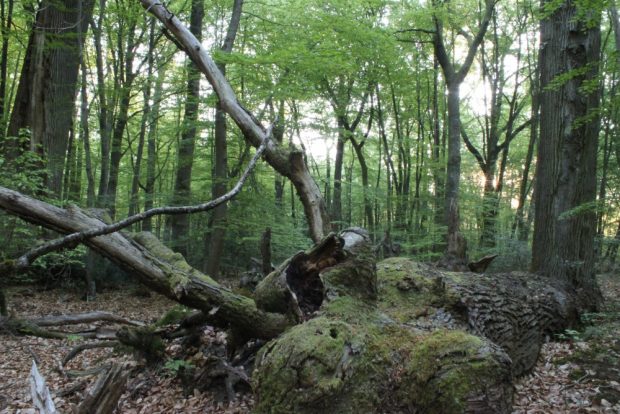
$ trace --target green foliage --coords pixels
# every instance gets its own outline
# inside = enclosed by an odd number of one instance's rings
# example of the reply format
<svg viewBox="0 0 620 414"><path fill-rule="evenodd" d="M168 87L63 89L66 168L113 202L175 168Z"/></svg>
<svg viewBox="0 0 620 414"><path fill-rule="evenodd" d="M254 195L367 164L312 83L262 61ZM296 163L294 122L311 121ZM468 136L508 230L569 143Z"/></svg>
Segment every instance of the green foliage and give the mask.
<svg viewBox="0 0 620 414"><path fill-rule="evenodd" d="M182 359L168 359L165 363L163 367L167 374L172 377L176 377L181 369L185 369L194 368L194 365L191 363Z"/></svg>

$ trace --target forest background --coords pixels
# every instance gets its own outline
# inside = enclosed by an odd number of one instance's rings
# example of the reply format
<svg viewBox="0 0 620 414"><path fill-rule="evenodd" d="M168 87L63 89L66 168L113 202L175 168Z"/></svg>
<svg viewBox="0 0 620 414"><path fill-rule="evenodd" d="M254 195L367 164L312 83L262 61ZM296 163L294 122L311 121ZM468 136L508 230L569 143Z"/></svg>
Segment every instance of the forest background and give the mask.
<svg viewBox="0 0 620 414"><path fill-rule="evenodd" d="M384 242L391 252L435 262L448 252L475 257L499 253L494 269L528 269L531 258L531 239L534 217L533 191L537 144L540 140L540 20L558 8L553 1L540 9L538 2L310 1L229 2L173 1L167 5L211 51L243 104L265 124L274 122L273 139L285 147L299 149L323 195L334 230L355 225L367 228L376 244ZM197 73L194 65L136 0L49 0L42 2L5 0L1 1L2 45L0 60L0 136L2 140L0 184L63 205L69 203L107 209L114 220L157 206L195 204L223 194L237 181L251 155L251 146L224 113L209 83ZM265 163L256 168L237 199L206 214L187 216L158 216L133 225L133 230L150 230L195 266L213 276L238 274L251 266L264 230L270 229L274 264L313 242L294 186ZM601 89L596 179L596 201L581 204L562 214L596 213L596 254L602 267L614 266L620 234L617 182L620 171L620 140L616 126L619 104L615 91L618 83L617 16L613 2L576 2L595 17L602 34L600 72L594 80ZM15 257L29 248L41 233L8 216L2 216L3 259ZM39 259L37 269L61 278L82 262L84 248ZM456 227L467 243L467 250L448 246ZM458 116L457 149L450 145L450 122ZM554 80L556 87L582 74L567 73ZM86 260L95 274L97 258ZM455 199L457 207L456 217L449 210Z"/></svg>

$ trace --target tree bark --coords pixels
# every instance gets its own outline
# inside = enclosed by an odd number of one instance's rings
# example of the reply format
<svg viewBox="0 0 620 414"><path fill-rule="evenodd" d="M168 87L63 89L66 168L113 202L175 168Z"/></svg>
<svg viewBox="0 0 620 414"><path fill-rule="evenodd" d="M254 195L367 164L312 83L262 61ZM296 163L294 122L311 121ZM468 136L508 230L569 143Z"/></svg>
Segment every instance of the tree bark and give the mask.
<svg viewBox="0 0 620 414"><path fill-rule="evenodd" d="M195 140L199 130L198 123L198 115L200 96L200 73L193 62L189 61L187 65L187 84L181 136L179 143L175 182L173 193L173 205L184 205L191 204L191 183L195 144ZM171 238L174 249L187 258L189 246L190 219L188 215L181 215L170 218L171 232ZM189 29L199 44L202 39L202 30L204 14L204 2L200 0L193 0L191 4L190 23Z"/></svg>
<svg viewBox="0 0 620 414"><path fill-rule="evenodd" d="M75 98L81 50L78 43L78 35L83 35L87 29L94 2L89 0L64 0L60 2L44 1L39 8L34 26L30 37L9 126L8 135L17 137L21 128L30 128L30 150L37 151L40 145L45 158L47 167L47 187L54 196L61 197L63 177L68 146L69 134L73 124ZM9 157L16 154L9 152Z"/></svg>
<svg viewBox="0 0 620 414"><path fill-rule="evenodd" d="M226 114L218 101L216 105L214 140L214 164L212 178L212 198L216 198L225 193L227 188L228 171L227 126ZM209 224L210 231L208 257L206 265L206 273L216 279L219 275L221 259L223 253L226 230L227 204L223 204L214 209ZM232 51L240 23L243 0L235 0L226 36L221 48L222 52L230 55ZM218 67L222 74L226 75L226 67L225 63L219 63Z"/></svg>
<svg viewBox="0 0 620 414"><path fill-rule="evenodd" d="M256 289L256 300L234 294L189 266L182 257L165 247L149 233L141 233L132 237L119 233L88 239L86 243L130 272L147 286L184 305L201 310L209 323L231 329L231 342L252 338L275 339L267 344L258 356L253 381L257 401L256 412L320 412L328 407L336 412L350 413L404 410L430 413L473 412L510 413L512 379L532 369L546 336L564 329L577 320L580 299L566 281L523 273L515 273L493 276L444 272L403 258L391 258L376 266L369 235L362 229L349 229L338 235L331 235L309 251L297 254L273 272ZM76 207L65 210L0 187L0 208L29 221L64 233L99 227L102 223Z"/></svg>
<svg viewBox="0 0 620 414"><path fill-rule="evenodd" d="M265 312L258 309L252 299L235 294L189 266L181 256L172 252L149 233L139 233L133 239L121 233L116 233L93 238L85 242L88 246L128 271L146 286L184 305L202 310L207 314L211 313L213 322L225 327L230 323L247 335L259 338L273 338L292 324L284 315ZM29 222L41 225L61 233L73 233L88 229L98 228L106 224L75 207L65 210L31 198L11 190L0 187L0 208Z"/></svg>
<svg viewBox="0 0 620 414"><path fill-rule="evenodd" d="M600 48L600 28L600 16L588 14L588 23L581 15L577 5L572 1L566 1L555 9L551 15L541 21L541 103L540 136L546 138L539 143L535 187L535 215L532 264L532 270L554 277L568 280L573 286L596 296L597 289L594 274L594 259L593 245L596 228L596 214L592 204L596 197L596 163L598 136L600 120L597 110L600 100L598 87L581 89L597 79ZM558 81L557 75L573 73L569 79Z"/></svg>
<svg viewBox="0 0 620 414"><path fill-rule="evenodd" d="M486 0L484 10L479 29L469 44L466 57L458 70L449 57L443 37L443 20L436 15L433 16L435 27L433 38L433 46L438 63L441 67L448 90L448 153L446 183L445 190L444 217L447 228L447 233L446 237L447 247L443 263L448 266L453 262L465 262L467 251L466 241L460 232L459 193L461 157L460 153L461 139L460 102L459 93L460 86L468 73L478 49L484 38L494 11L495 1L491 0Z"/></svg>
<svg viewBox="0 0 620 414"><path fill-rule="evenodd" d="M237 124L244 136L253 146L258 147L264 139L266 130L255 117L241 105L227 80L217 68L215 63L207 52L189 31L181 24L179 20L162 5L154 0L141 0L142 6L158 18L177 39L211 84L219 98L223 108ZM290 179L296 190L303 205L311 237L316 242L320 241L330 230L329 214L319 188L310 173L301 152L295 148L287 149L271 141L265 153L266 160L276 171Z"/></svg>

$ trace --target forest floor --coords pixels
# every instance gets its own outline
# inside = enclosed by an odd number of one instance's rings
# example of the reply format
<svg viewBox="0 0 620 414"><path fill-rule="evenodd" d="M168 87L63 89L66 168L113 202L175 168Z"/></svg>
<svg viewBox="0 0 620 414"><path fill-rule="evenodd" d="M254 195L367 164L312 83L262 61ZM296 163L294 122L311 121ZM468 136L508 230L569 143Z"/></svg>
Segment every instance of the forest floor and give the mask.
<svg viewBox="0 0 620 414"><path fill-rule="evenodd" d="M96 379L96 375L73 377L75 373L113 361L127 363L132 368L126 391L121 397L118 413L245 413L250 411L253 402L251 394L239 394L236 402L229 404L221 393L188 391L175 376L179 366L181 347L177 341L165 348L169 363L154 367L147 367L132 356L118 353L109 348L87 350L63 367L61 361L81 340L54 340L31 337L16 337L0 331L0 413L33 413L28 378L33 358L37 358L39 368L54 396L54 401L59 412L68 413L82 400L84 394ZM620 413L620 275L602 275L599 282L607 301L601 313L586 315L586 324L581 331L567 331L544 346L535 370L529 375L519 380L516 386L514 413L522 414L547 413ZM103 291L94 303L80 300L80 294L68 292L64 289L39 292L31 288L20 287L9 290L10 309L16 316L27 318L66 313L77 313L98 310L107 311L126 318L151 323L160 317L175 304L164 297L154 294L149 297L139 297L133 288L116 291ZM206 329L201 343L220 344L225 340L221 333ZM183 349L184 355L191 355L191 363L199 367L205 358L202 352ZM99 323L87 325L75 325L71 329L95 328Z"/></svg>

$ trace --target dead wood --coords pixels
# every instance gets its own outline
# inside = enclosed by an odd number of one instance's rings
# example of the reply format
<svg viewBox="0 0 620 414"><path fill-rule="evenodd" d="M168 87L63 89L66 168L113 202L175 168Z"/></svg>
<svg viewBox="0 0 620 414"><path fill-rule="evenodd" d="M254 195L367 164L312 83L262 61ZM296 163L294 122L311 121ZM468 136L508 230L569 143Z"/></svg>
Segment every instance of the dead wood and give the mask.
<svg viewBox="0 0 620 414"><path fill-rule="evenodd" d="M120 398L125 389L126 384L130 371L127 367L119 364L115 364L101 374L95 384L87 394L84 400L77 409L77 414L109 414L113 413L117 406Z"/></svg>
<svg viewBox="0 0 620 414"><path fill-rule="evenodd" d="M133 321L110 313L108 312L97 311L92 312L77 314L54 315L28 320L32 323L42 327L90 323L99 321L112 322L137 326L142 326L145 324L139 321Z"/></svg>
<svg viewBox="0 0 620 414"><path fill-rule="evenodd" d="M492 254L494 255L488 255L482 258L477 261L468 263L468 266L469 270L475 273L484 273L488 267L492 262L498 255L496 254Z"/></svg>
<svg viewBox="0 0 620 414"><path fill-rule="evenodd" d="M186 306L201 310L209 316L212 324L225 327L233 326L244 332L250 337L273 338L294 323L286 316L258 309L252 299L236 294L189 266L183 257L169 250L151 234L143 233L130 237L120 232L96 237L85 241L87 245L128 271L146 286ZM97 228L106 225L78 207L62 209L5 188L0 187L0 208L31 222L64 233L78 233L87 229Z"/></svg>
<svg viewBox="0 0 620 414"><path fill-rule="evenodd" d="M89 349L106 348L112 348L118 345L120 342L112 341L108 341L104 342L88 343L78 345L71 350L65 357L62 362L62 366L64 366L74 358L82 352Z"/></svg>
<svg viewBox="0 0 620 414"><path fill-rule="evenodd" d="M39 372L36 363L34 360L30 374L30 381L32 402L40 414L56 414L57 412L49 390L44 379Z"/></svg>

